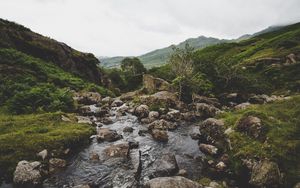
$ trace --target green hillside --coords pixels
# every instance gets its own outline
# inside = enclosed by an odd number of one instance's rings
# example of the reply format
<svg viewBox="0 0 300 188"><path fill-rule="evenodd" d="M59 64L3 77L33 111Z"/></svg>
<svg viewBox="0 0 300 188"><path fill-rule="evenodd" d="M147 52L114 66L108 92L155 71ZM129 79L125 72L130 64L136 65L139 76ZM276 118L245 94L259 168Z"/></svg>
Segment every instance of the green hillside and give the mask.
<svg viewBox="0 0 300 188"><path fill-rule="evenodd" d="M169 57L172 52L172 46L171 46L164 48L155 50L151 52L145 54L138 57L147 69L148 68L149 68L162 65L166 63ZM202 36L197 37L199 38L192 38L188 39L185 41L175 46L180 48L184 48L185 44L188 43L192 47L196 49L198 49L206 47L210 45L221 43L228 42L229 40L220 39ZM101 64L105 67L111 68L115 67L119 67L119 66L121 62L125 57L119 56L118 57L104 58L100 58Z"/></svg>

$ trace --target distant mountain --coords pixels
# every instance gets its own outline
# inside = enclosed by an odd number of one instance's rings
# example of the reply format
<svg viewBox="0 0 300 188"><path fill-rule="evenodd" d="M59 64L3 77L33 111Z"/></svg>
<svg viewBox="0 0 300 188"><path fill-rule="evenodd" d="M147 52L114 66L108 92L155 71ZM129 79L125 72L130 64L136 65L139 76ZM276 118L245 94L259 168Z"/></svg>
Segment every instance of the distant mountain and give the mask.
<svg viewBox="0 0 300 188"><path fill-rule="evenodd" d="M145 67L150 68L152 67L161 65L166 63L170 54L172 53L172 45L168 46L170 47L167 47L160 49L155 50L145 54L138 57L145 66ZM176 46L180 48L184 48L185 44L189 43L190 46L196 48L194 49L199 49L212 45L231 41L232 40L219 39L210 37L200 36L196 38L190 38L176 45ZM98 57L101 62L102 66L111 68L115 67L119 67L120 63L125 57L123 56L119 56L115 57L108 57L110 58L104 57Z"/></svg>

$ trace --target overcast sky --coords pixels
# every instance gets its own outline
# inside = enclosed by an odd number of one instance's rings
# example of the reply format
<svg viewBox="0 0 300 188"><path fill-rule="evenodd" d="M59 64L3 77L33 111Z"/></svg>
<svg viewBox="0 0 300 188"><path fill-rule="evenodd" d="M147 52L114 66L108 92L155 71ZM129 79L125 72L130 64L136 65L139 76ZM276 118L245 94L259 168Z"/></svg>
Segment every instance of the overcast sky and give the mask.
<svg viewBox="0 0 300 188"><path fill-rule="evenodd" d="M202 35L221 38L235 38L247 33L253 33L272 25L291 23L300 21L300 0L0 0L0 17L6 19L22 24L34 31L66 43L72 47L81 51L94 53L97 56L138 55L148 52L155 49L164 47L181 42L188 38Z"/></svg>

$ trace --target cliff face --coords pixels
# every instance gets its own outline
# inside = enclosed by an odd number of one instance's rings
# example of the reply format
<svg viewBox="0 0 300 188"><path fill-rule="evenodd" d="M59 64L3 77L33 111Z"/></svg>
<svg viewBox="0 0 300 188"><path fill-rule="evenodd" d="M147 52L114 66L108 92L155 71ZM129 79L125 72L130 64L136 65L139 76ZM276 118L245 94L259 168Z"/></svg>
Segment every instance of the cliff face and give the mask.
<svg viewBox="0 0 300 188"><path fill-rule="evenodd" d="M39 58L43 60L54 64L60 67L64 70L85 79L99 84L101 83L102 75L100 71L97 66L100 62L93 54L80 52L72 48L65 44L33 32L29 29L15 23L0 19L0 48L12 48L34 57Z"/></svg>

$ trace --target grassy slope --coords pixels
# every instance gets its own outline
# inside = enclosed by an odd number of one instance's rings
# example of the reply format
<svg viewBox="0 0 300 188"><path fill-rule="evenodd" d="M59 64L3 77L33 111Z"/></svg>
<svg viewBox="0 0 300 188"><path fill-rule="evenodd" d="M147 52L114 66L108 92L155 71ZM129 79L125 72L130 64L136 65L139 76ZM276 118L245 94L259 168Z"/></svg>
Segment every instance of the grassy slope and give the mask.
<svg viewBox="0 0 300 188"><path fill-rule="evenodd" d="M76 144L87 142L90 135L93 134L94 130L91 126L79 124L72 122L65 122L61 121L61 113L48 113L44 114L22 115L17 116L5 115L0 115L0 177L5 176L11 176L17 162L21 160L32 160L37 159L36 153L44 149L51 151L55 150L58 151L70 147L79 146Z"/></svg>
<svg viewBox="0 0 300 188"><path fill-rule="evenodd" d="M300 155L300 97L299 95L287 100L281 101L263 105L254 105L245 110L230 112L221 115L219 116L225 120L225 125L234 129L240 118L250 115L258 116L262 121L263 125L267 130L266 136L268 141L259 141L243 134L237 131L230 135L230 138L233 149L230 153L232 158L231 167L237 171L241 170L240 165L240 160L235 159L256 158L268 158L276 161L279 165L281 171L285 173L285 178L284 180L287 187L291 186L300 180L300 165L299 161Z"/></svg>
<svg viewBox="0 0 300 188"><path fill-rule="evenodd" d="M256 90L260 90L263 92L278 90L288 90L286 89L296 90L300 88L300 66L299 64L283 67L273 67L256 63L257 60L264 58L283 58L291 53L298 54L300 53L300 23L285 27L278 30L260 35L253 38L236 43L227 43L216 45L200 50L195 53L195 58L196 68L198 63L215 64L219 64L223 63L232 66L236 66L240 69L245 66L247 70L243 70L243 74L248 76L249 79L252 80L253 86ZM212 77L208 73L207 77Z"/></svg>

